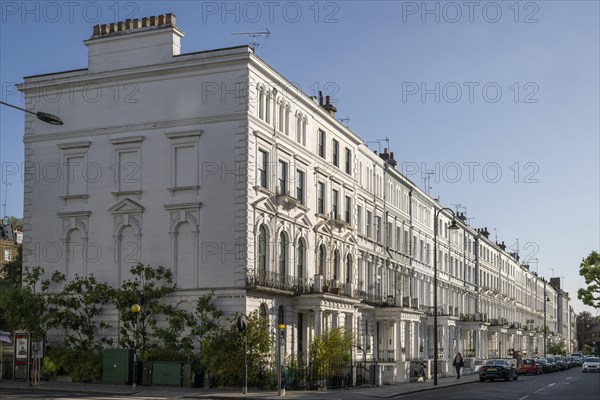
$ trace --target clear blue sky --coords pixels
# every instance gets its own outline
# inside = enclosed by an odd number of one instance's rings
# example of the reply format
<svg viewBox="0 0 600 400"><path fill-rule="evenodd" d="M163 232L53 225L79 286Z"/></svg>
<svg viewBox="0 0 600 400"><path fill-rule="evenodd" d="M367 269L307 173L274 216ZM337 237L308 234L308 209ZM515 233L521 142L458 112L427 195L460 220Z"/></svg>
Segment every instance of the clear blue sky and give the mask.
<svg viewBox="0 0 600 400"><path fill-rule="evenodd" d="M183 53L250 43L246 36L232 36L231 32L271 30L269 40L259 39L258 54L310 96L320 89L335 100L339 118L349 117L348 126L368 142L388 137L399 165L411 179L423 187L422 172L430 170L430 193L447 206L462 205L475 228L487 226L493 236L515 250L518 239L520 253L542 277L560 276L577 312L587 309L576 298L576 289L584 284L578 273L579 261L593 249L600 250L599 34L599 1L480 2L368 1L196 2L188 1L26 2L0 1L0 63L1 99L19 105L23 101L13 86L25 76L87 67L87 49L81 42L91 36L92 25L171 12L177 16L177 24L186 35L181 43ZM11 167L23 161L23 113L0 106L0 158L3 168L2 180L8 182L7 214L22 216L22 178L8 173ZM5 185L1 185L0 204L5 202Z"/></svg>

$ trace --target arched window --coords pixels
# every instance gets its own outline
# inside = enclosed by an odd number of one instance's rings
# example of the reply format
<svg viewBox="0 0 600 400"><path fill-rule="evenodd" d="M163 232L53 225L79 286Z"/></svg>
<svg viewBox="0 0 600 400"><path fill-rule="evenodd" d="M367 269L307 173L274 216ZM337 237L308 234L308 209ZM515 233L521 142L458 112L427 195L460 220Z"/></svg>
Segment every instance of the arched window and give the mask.
<svg viewBox="0 0 600 400"><path fill-rule="evenodd" d="M334 251L333 268L333 276L332 278L337 281L340 277L340 254L338 250Z"/></svg>
<svg viewBox="0 0 600 400"><path fill-rule="evenodd" d="M270 123L270 116L271 112L270 108L271 104L271 96L270 92L267 92L266 98L265 109L265 122Z"/></svg>
<svg viewBox="0 0 600 400"><path fill-rule="evenodd" d="M267 245L268 241L266 228L262 224L259 229L258 246L258 271L261 276L265 277L267 269L267 254L268 250Z"/></svg>
<svg viewBox="0 0 600 400"><path fill-rule="evenodd" d="M302 131L301 144L305 146L306 146L306 138L307 122L305 118L303 118L302 123Z"/></svg>
<svg viewBox="0 0 600 400"><path fill-rule="evenodd" d="M326 249L324 245L323 244L319 246L318 261L318 271L320 275L325 276L326 268Z"/></svg>
<svg viewBox="0 0 600 400"><path fill-rule="evenodd" d="M300 114L297 116L296 125L296 140L298 143L302 143L302 118Z"/></svg>
<svg viewBox="0 0 600 400"><path fill-rule="evenodd" d="M284 130L284 106L283 102L281 102L277 105L279 106L278 121L278 130L281 132L285 131Z"/></svg>
<svg viewBox="0 0 600 400"><path fill-rule="evenodd" d="M265 303L262 303L259 308L259 318L264 321L268 321L268 309Z"/></svg>
<svg viewBox="0 0 600 400"><path fill-rule="evenodd" d="M284 308L283 306L279 306L278 311L278 324L285 324Z"/></svg>
<svg viewBox="0 0 600 400"><path fill-rule="evenodd" d="M346 258L346 283L352 283L353 271L352 259L350 254L348 254Z"/></svg>
<svg viewBox="0 0 600 400"><path fill-rule="evenodd" d="M290 110L289 106L286 106L285 111L285 117L284 130L285 134L289 136L289 124Z"/></svg>
<svg viewBox="0 0 600 400"><path fill-rule="evenodd" d="M261 87L259 90L258 101L258 111L259 117L260 119L264 119L264 91Z"/></svg>
<svg viewBox="0 0 600 400"><path fill-rule="evenodd" d="M285 274L286 274L286 270L288 258L288 245L289 243L286 235L283 231L280 235L280 239L279 262L279 273L282 279Z"/></svg>
<svg viewBox="0 0 600 400"><path fill-rule="evenodd" d="M297 260L297 277L301 279L304 278L305 271L306 255L306 246L304 241L301 237L298 242L297 253L298 251Z"/></svg>

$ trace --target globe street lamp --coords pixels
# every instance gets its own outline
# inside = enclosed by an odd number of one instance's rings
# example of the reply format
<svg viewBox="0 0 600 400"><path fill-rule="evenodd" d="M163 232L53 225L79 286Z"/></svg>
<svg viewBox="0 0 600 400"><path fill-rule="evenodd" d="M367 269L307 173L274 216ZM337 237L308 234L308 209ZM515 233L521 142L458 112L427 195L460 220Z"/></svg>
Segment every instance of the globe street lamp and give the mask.
<svg viewBox="0 0 600 400"><path fill-rule="evenodd" d="M433 374L434 386L437 386L438 370L438 332L437 309L437 244L438 224L439 214L444 210L448 211L452 214L453 218L451 223L448 227L448 229L455 230L459 228L456 224L455 215L454 210L447 208L442 208L434 212L434 250L433 248L434 255L433 259L434 269L433 283L434 289L433 295L434 311L434 353Z"/></svg>
<svg viewBox="0 0 600 400"><path fill-rule="evenodd" d="M546 303L550 301L550 297L549 299L548 294L544 289L544 327L543 325L544 341L543 343L544 347L544 352L543 356L545 357L546 355L547 335L547 328L546 323L547 313L546 309L547 309Z"/></svg>
<svg viewBox="0 0 600 400"><path fill-rule="evenodd" d="M63 121L59 117L55 115L39 111L35 112L13 105L2 101L0 101L0 104L4 105L35 115L40 120L49 124L54 125L63 125Z"/></svg>
<svg viewBox="0 0 600 400"><path fill-rule="evenodd" d="M138 304L133 304L130 309L134 316L133 323L133 351L134 349L133 358L133 378L132 389L136 391L137 381L137 328L138 316L141 310L141 306Z"/></svg>

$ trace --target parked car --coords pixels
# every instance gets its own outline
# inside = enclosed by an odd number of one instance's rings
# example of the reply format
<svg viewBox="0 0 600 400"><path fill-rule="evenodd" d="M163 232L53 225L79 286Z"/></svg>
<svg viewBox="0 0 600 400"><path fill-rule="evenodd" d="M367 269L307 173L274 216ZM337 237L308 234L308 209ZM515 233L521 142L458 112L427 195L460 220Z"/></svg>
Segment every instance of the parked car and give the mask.
<svg viewBox="0 0 600 400"><path fill-rule="evenodd" d="M554 372L554 366L548 359L544 358L537 359L540 364L544 373L549 373Z"/></svg>
<svg viewBox="0 0 600 400"><path fill-rule="evenodd" d="M578 366L582 366L584 361L583 362L583 358L579 356L572 356L577 367Z"/></svg>
<svg viewBox="0 0 600 400"><path fill-rule="evenodd" d="M517 369L519 375L524 374L533 374L538 375L543 373L542 366L537 360L533 359L522 359Z"/></svg>
<svg viewBox="0 0 600 400"><path fill-rule="evenodd" d="M587 372L600 372L600 358L596 357L587 357L585 361L582 366L582 370L584 373Z"/></svg>
<svg viewBox="0 0 600 400"><path fill-rule="evenodd" d="M511 379L518 380L518 373L517 369L510 361L503 359L490 359L484 365L480 367L479 372L479 378L481 382L488 380L503 379L507 381Z"/></svg>
<svg viewBox="0 0 600 400"><path fill-rule="evenodd" d="M474 359L473 362L473 373L476 374L478 373L482 365L483 366L485 364L486 360L484 359Z"/></svg>
<svg viewBox="0 0 600 400"><path fill-rule="evenodd" d="M551 357L555 360L556 366L556 370L558 371L562 371L566 370L566 366L564 362L560 356L555 356Z"/></svg>

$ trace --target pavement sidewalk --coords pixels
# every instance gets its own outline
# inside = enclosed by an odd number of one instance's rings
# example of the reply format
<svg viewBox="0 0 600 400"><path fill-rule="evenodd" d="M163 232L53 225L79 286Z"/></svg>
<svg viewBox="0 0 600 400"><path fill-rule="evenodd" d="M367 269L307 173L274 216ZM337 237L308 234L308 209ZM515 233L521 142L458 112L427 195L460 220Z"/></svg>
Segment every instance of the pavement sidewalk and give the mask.
<svg viewBox="0 0 600 400"><path fill-rule="evenodd" d="M246 395L242 394L241 389L211 389L149 386L138 386L135 391L128 385L93 384L43 381L39 386L32 387L26 382L20 381L2 380L0 384L0 394L2 389L12 389L68 392L106 395L169 398L194 399L217 399L221 400L234 399L264 400L279 397L275 391L251 391ZM433 385L433 381L402 383L377 387L369 387L314 391L286 391L285 397L297 400L357 400L369 397L383 399L396 397L405 394L437 389L452 386L470 384L478 381L478 375L463 375L460 380L453 377L439 378L437 387Z"/></svg>

